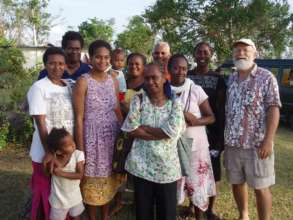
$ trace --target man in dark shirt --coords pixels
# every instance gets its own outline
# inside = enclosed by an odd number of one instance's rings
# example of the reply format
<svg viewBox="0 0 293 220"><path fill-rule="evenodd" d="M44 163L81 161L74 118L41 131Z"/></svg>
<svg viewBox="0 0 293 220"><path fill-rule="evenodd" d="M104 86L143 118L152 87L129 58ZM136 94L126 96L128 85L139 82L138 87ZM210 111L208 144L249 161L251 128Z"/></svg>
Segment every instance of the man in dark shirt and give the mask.
<svg viewBox="0 0 293 220"><path fill-rule="evenodd" d="M212 49L210 45L205 42L201 42L195 46L193 53L194 59L197 65L194 69L188 72L188 77L196 84L201 86L207 94L209 98L209 102L214 114L216 118L215 123L207 126L207 131L208 139L210 146L210 154L212 163L215 182L219 182L221 178L221 168L220 155L224 148L224 136L225 114L225 103L226 87L225 82L222 76L213 71L209 70L209 63L212 56ZM213 212L213 206L215 201L215 197L211 197L208 209L206 213L208 220L217 219L217 216Z"/></svg>
<svg viewBox="0 0 293 220"><path fill-rule="evenodd" d="M80 61L81 57L81 51L83 47L84 43L84 41L80 33L73 31L67 31L62 38L62 49L64 50L66 57L66 68L63 74L63 79L70 79L74 81L75 81L79 78L78 77L85 73L88 73L90 69L91 69L89 65ZM39 75L38 79L42 79L48 75L46 69L43 69L39 74Z"/></svg>

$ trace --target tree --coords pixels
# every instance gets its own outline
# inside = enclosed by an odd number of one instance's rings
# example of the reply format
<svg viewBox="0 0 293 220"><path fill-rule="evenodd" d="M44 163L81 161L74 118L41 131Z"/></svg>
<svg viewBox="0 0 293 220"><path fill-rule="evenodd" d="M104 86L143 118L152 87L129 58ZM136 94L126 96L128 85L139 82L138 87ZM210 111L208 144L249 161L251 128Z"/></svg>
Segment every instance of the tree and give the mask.
<svg viewBox="0 0 293 220"><path fill-rule="evenodd" d="M49 0L2 0L0 3L0 34L2 31L2 35L11 40L13 40L19 45L30 40L31 38L33 45L38 45L42 43L47 39L52 22L56 18L52 18L51 14L46 12Z"/></svg>
<svg viewBox="0 0 293 220"><path fill-rule="evenodd" d="M197 5L196 1L188 0L183 0L179 1L173 0L158 0L154 5L146 10L143 16L146 20L151 26L154 32L161 36L162 40L166 41L170 44L172 51L184 53L189 53L192 47L192 43L195 36L189 34L190 30L186 30L187 23L192 22L196 19L198 14L197 9ZM197 27L195 25L193 29ZM189 10L192 8L193 10Z"/></svg>
<svg viewBox="0 0 293 220"><path fill-rule="evenodd" d="M31 0L26 3L27 13L26 11L29 26L32 32L33 41L33 45L38 45L42 42L43 42L46 37L47 39L50 30L50 26L52 22L52 20L50 20L51 15L45 11L48 5L48 0Z"/></svg>
<svg viewBox="0 0 293 220"><path fill-rule="evenodd" d="M110 43L112 42L113 35L114 31L113 27L114 23L114 19L111 19L107 21L96 19L98 18L92 18L87 21L81 23L78 27L79 31L83 37L85 42L85 46L87 47L93 41L97 39L105 40L106 41Z"/></svg>
<svg viewBox="0 0 293 220"><path fill-rule="evenodd" d="M132 17L125 31L121 33L117 36L117 40L115 42L116 47L120 47L126 50L133 52L138 52L146 55L151 54L152 46L153 48L154 39L154 35L151 29L144 21L143 17L139 16L136 16Z"/></svg>
<svg viewBox="0 0 293 220"><path fill-rule="evenodd" d="M190 0L158 0L155 5L146 10L144 16L151 25L154 31L162 33L163 39L169 42L173 50L191 54L192 45L203 40L209 41L213 46L217 55L218 60L221 61L231 57L231 46L234 41L243 37L254 39L262 57L279 57L292 40L293 33L292 28L293 16L289 10L289 6L287 1L269 0Z"/></svg>

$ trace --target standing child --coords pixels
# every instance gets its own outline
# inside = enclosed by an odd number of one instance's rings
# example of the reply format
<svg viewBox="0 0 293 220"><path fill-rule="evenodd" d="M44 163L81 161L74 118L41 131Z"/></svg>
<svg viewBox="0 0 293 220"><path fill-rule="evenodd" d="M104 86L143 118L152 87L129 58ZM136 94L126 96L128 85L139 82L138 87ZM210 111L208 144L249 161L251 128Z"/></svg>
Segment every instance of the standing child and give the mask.
<svg viewBox="0 0 293 220"><path fill-rule="evenodd" d="M58 128L53 128L49 134L47 140L49 150L56 156L53 163L54 168L53 169L51 183L51 192L49 197L49 201L51 206L50 216L50 220L65 220L68 213L71 216L73 220L79 220L82 213L84 209L80 188L80 180L82 179L84 171L84 153L76 148L73 138L68 131L64 128L56 129Z"/></svg>
<svg viewBox="0 0 293 220"><path fill-rule="evenodd" d="M124 100L124 96L126 92L127 88L126 87L126 82L125 77L123 71L123 69L125 65L125 55L124 51L120 48L116 48L112 53L111 60L112 70L112 75L116 77L119 83L119 97L120 101L122 101Z"/></svg>

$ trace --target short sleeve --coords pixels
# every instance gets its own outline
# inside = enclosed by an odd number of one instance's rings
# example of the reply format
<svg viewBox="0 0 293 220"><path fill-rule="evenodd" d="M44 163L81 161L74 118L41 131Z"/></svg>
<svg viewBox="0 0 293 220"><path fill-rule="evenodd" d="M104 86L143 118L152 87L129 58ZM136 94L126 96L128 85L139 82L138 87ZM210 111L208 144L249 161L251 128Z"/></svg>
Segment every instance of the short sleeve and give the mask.
<svg viewBox="0 0 293 220"><path fill-rule="evenodd" d="M45 78L48 74L46 69L44 69L39 73L38 80Z"/></svg>
<svg viewBox="0 0 293 220"><path fill-rule="evenodd" d="M163 124L161 128L164 132L167 135L171 138L178 137L182 134L186 127L183 112L182 107L179 100L177 99L173 100L172 109L169 117L167 121Z"/></svg>
<svg viewBox="0 0 293 220"><path fill-rule="evenodd" d="M29 90L27 96L29 107L29 114L32 115L46 115L47 111L47 107L45 99L44 93L40 87L35 84L33 84L33 85Z"/></svg>
<svg viewBox="0 0 293 220"><path fill-rule="evenodd" d="M197 98L197 104L200 105L206 100L208 99L208 96L204 91L201 86L195 85L197 86L193 86L192 89L192 93L195 94L196 98Z"/></svg>
<svg viewBox="0 0 293 220"><path fill-rule="evenodd" d="M281 103L280 98L278 84L276 78L271 74L267 82L266 93L265 92L264 102L266 107L268 108L270 106L277 106L281 107Z"/></svg>
<svg viewBox="0 0 293 220"><path fill-rule="evenodd" d="M135 95L131 100L129 112L121 128L121 130L126 131L124 132L129 132L133 131L138 128L141 124L140 120L141 116L141 101L139 95Z"/></svg>
<svg viewBox="0 0 293 220"><path fill-rule="evenodd" d="M82 161L86 161L85 160L84 152L79 150L75 150L75 155L77 163Z"/></svg>

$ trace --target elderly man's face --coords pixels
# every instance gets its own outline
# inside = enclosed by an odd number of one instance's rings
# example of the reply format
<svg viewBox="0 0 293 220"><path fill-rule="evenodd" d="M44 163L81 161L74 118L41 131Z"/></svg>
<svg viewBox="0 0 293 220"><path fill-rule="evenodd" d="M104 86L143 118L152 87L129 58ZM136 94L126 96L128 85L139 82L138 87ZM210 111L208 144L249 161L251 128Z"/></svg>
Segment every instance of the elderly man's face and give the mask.
<svg viewBox="0 0 293 220"><path fill-rule="evenodd" d="M253 47L242 43L239 43L235 45L233 49L233 58L234 64L238 71L239 70L247 70L251 68L254 64L254 60L256 57L256 51Z"/></svg>
<svg viewBox="0 0 293 220"><path fill-rule="evenodd" d="M159 62L161 64L165 65L167 64L171 54L170 53L170 48L169 50L168 46L164 45L157 45L155 49L152 55L153 55L153 59L155 62Z"/></svg>

